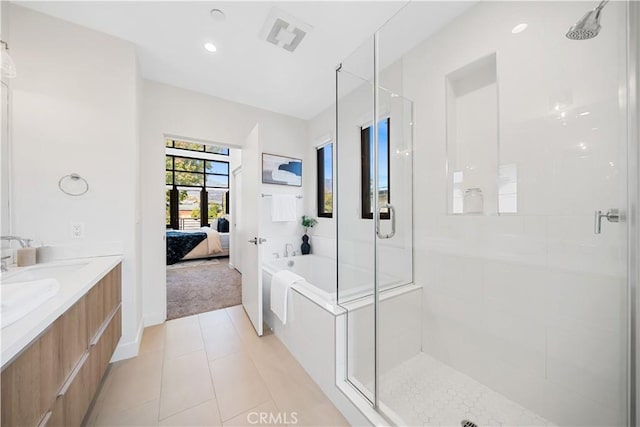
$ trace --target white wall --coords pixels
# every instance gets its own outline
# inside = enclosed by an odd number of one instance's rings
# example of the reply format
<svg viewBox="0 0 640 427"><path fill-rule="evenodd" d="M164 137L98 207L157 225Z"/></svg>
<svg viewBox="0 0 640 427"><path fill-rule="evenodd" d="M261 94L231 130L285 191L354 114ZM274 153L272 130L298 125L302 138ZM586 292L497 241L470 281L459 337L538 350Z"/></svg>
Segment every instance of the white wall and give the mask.
<svg viewBox="0 0 640 427"><path fill-rule="evenodd" d="M144 154L140 159L140 168L142 179L142 243L143 247L142 264L144 290L143 294L145 326L163 322L166 316L165 225L165 200L164 169L165 135L201 140L232 147L241 147L249 133L257 122L260 126L260 138L264 152L303 158L306 146L306 123L298 119L151 81L144 81L140 128L141 134L141 149ZM285 242L297 243L303 231L297 223L272 224L264 215L261 221L263 236L268 239L262 250L267 254L276 251L283 252ZM301 194L303 188L263 185L263 192L270 194L274 192ZM264 198L263 212L269 213L270 201ZM307 173L307 164L303 164L303 180ZM302 215L302 202L300 202L300 215Z"/></svg>
<svg viewBox="0 0 640 427"><path fill-rule="evenodd" d="M123 254L123 335L115 357L129 357L137 353L142 322L141 293L137 264L139 255L137 213L138 200L137 71L134 48L130 43L11 4L10 9L11 31L11 53L20 71L13 82L13 160L12 183L14 191L12 200L13 232L56 247L69 255L102 255L112 253ZM82 197L73 197L63 194L58 188L59 178L73 172L81 174L90 184L90 191ZM70 236L70 222L84 223L85 238L73 240Z"/></svg>

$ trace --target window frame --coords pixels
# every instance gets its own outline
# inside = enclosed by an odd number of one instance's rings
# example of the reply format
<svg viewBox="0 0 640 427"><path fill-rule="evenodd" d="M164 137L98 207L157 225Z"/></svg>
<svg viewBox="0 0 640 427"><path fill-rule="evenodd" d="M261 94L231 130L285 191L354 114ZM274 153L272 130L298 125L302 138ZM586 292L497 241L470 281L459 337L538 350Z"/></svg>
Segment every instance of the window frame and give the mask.
<svg viewBox="0 0 640 427"><path fill-rule="evenodd" d="M226 163L228 173L230 170L230 162L223 160L213 160L209 159L176 154L169 154L165 152L165 172L171 172L171 183L165 182L166 189L170 191L170 220L165 222L168 229L180 230L179 205L179 193L181 188L196 189L200 189L200 227L209 226L209 217L208 190L228 189L224 198L226 202L223 211L226 214L230 213L228 204L230 188L230 174L206 173L207 162ZM202 161L202 171L187 171L176 169L175 158L182 158ZM176 184L176 173L182 173L199 174L202 178L202 185ZM227 178L227 186L207 186L207 177L208 175L215 176L222 176ZM171 141L171 145L167 142L166 148L184 151L191 153L196 152L214 155L226 155L217 153L179 148L175 148L175 140L166 140ZM171 168L167 167L166 158L171 158ZM229 152L228 148L225 149Z"/></svg>
<svg viewBox="0 0 640 427"><path fill-rule="evenodd" d="M230 149L227 147L223 147L215 145L209 145L198 142L182 141L178 141L174 139L167 139L166 142L165 148L170 148L192 152L212 154L214 155L229 156L230 154ZM175 142L181 142L191 144L196 144L204 146L202 150L197 150L179 147L175 147ZM206 146L210 146L222 149L226 152L223 153L217 153L206 151Z"/></svg>
<svg viewBox="0 0 640 427"><path fill-rule="evenodd" d="M374 214L373 210L375 205L371 206L372 197L370 183L372 179L370 175L371 163L370 164L371 154L370 147L372 143L369 136L369 130L374 124L365 127L361 127L361 219L374 219ZM386 120L387 130L387 184L388 188L387 193L387 203L391 204L391 157L390 142L391 138L390 117L384 119L379 121L378 124ZM390 212L380 212L380 219L388 221L391 217Z"/></svg>
<svg viewBox="0 0 640 427"><path fill-rule="evenodd" d="M333 218L333 194L334 172L334 164L333 141L327 141L316 148L316 164L317 168L316 172L317 188L317 216L323 218ZM324 172L324 168L325 164L324 160L324 150L330 147L331 153L331 172L332 198L331 211L327 213L324 209L325 205L325 182L326 178Z"/></svg>

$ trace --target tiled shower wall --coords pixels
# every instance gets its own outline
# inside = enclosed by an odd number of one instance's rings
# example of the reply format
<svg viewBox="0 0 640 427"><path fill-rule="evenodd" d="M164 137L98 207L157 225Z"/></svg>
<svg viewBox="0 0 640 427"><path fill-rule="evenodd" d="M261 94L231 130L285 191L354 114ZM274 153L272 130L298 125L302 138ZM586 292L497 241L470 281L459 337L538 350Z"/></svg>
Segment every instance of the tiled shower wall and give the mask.
<svg viewBox="0 0 640 427"><path fill-rule="evenodd" d="M569 26L594 5L589 2L490 2L478 4L404 57L404 95L415 101L416 163L416 282L423 285L423 351L557 423L587 425L615 425L624 423L626 331L625 224L603 223L602 235L593 234L594 209L625 208L626 149L624 112L619 105L625 74L625 3L609 2L602 19L603 30L595 40L576 42L563 37ZM494 52L497 58L498 112L499 123L498 164L517 164L517 214L448 215L447 139L446 134L445 75ZM529 28L520 34L511 34L512 27L524 22ZM477 167L471 159L466 166Z"/></svg>

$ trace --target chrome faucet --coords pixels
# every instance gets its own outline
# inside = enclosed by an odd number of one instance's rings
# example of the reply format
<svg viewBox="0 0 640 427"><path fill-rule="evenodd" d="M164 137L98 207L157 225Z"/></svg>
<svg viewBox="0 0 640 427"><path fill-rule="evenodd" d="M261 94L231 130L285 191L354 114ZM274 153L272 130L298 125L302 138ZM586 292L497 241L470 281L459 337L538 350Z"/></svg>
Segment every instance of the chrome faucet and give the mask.
<svg viewBox="0 0 640 427"><path fill-rule="evenodd" d="M290 254L292 255L294 254L294 250L293 245L294 244L289 243L285 244L285 246L284 257L286 258L290 256ZM289 250L290 248L291 252Z"/></svg>
<svg viewBox="0 0 640 427"><path fill-rule="evenodd" d="M33 239L29 239L16 236L0 236L0 240L12 241L14 240L19 242L22 248L29 247L32 240Z"/></svg>

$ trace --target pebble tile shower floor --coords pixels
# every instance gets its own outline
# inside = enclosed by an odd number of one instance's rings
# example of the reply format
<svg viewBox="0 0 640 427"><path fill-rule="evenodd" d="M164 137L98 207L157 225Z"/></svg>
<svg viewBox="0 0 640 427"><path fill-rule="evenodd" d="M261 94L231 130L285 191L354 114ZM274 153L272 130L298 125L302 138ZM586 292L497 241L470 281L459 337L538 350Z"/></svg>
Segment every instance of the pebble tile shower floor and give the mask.
<svg viewBox="0 0 640 427"><path fill-rule="evenodd" d="M545 419L467 376L425 354L422 353L382 375L380 385L381 401L394 410L409 426L460 426L464 420L468 420L481 427L490 426L554 426L551 422Z"/></svg>

